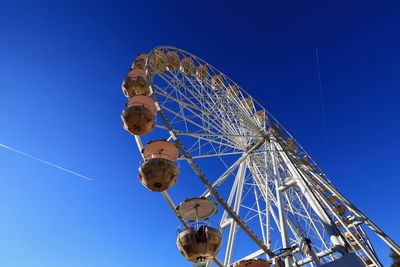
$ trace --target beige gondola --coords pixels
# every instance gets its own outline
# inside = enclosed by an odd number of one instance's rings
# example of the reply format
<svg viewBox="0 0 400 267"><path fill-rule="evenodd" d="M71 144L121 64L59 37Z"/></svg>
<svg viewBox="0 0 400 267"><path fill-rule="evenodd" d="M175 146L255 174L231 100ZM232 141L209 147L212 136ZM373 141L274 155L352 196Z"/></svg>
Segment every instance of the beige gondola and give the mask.
<svg viewBox="0 0 400 267"><path fill-rule="evenodd" d="M318 190L321 191L323 194L329 191L328 190L325 186L322 186L318 184L317 187ZM317 183L317 180L316 181Z"/></svg>
<svg viewBox="0 0 400 267"><path fill-rule="evenodd" d="M368 265L374 264L373 263L371 259L366 257L367 258L363 258L364 262Z"/></svg>
<svg viewBox="0 0 400 267"><path fill-rule="evenodd" d="M150 93L149 83L148 83L145 71L144 69L134 68L135 69L131 69L122 84L122 90L125 96L128 97L132 97L138 95L149 95Z"/></svg>
<svg viewBox="0 0 400 267"><path fill-rule="evenodd" d="M183 74L188 75L194 74L195 68L193 61L190 57L185 57L187 58L183 58L180 63L180 70Z"/></svg>
<svg viewBox="0 0 400 267"><path fill-rule="evenodd" d="M133 97L129 99L126 109L122 112L121 117L123 122L123 126L125 130L126 130L134 135L144 135L149 133L153 129L155 125L155 121L157 110L155 102L151 97L147 96L138 95Z"/></svg>
<svg viewBox="0 0 400 267"><path fill-rule="evenodd" d="M166 64L166 69L171 72L176 70L179 68L180 64L180 60L179 56L176 52L172 51L170 51L166 53L166 59L165 66Z"/></svg>
<svg viewBox="0 0 400 267"><path fill-rule="evenodd" d="M311 172L312 171L312 167L308 165L304 164L300 164L301 169L305 171L306 172Z"/></svg>
<svg viewBox="0 0 400 267"><path fill-rule="evenodd" d="M350 215L346 216L346 217L342 219L344 223L346 226L351 224L357 221L355 217ZM336 225L339 227L343 225L338 221L337 220Z"/></svg>
<svg viewBox="0 0 400 267"><path fill-rule="evenodd" d="M219 230L218 230L206 225L202 225L196 229L191 227L182 231L178 234L177 241L177 245L179 250L184 257L188 260L195 263L202 262L207 262L213 260L217 254L220 248L222 240L222 236Z"/></svg>
<svg viewBox="0 0 400 267"><path fill-rule="evenodd" d="M350 219L348 215L347 217L346 217L342 219L345 225L347 226L351 224L354 220ZM340 221L336 221L335 223L337 227L339 227L343 226Z"/></svg>
<svg viewBox="0 0 400 267"><path fill-rule="evenodd" d="M291 138L289 138L285 140L286 145L296 153L297 153L298 149L293 139Z"/></svg>
<svg viewBox="0 0 400 267"><path fill-rule="evenodd" d="M137 57L136 57L132 66L133 69L145 69L147 59L148 55L144 53L139 54Z"/></svg>
<svg viewBox="0 0 400 267"><path fill-rule="evenodd" d="M345 232L344 234L346 238L347 239L351 242L355 242L355 240L351 234L350 232ZM353 230L351 230L352 234L359 240L361 239L361 237L359 233L358 233Z"/></svg>
<svg viewBox="0 0 400 267"><path fill-rule="evenodd" d="M249 96L248 98L245 98L241 100L241 103L243 107L247 110L253 111L254 109L254 105L252 100Z"/></svg>
<svg viewBox="0 0 400 267"><path fill-rule="evenodd" d="M269 121L268 116L267 116L265 111L264 110L260 110L256 112L256 116L257 118L262 124Z"/></svg>
<svg viewBox="0 0 400 267"><path fill-rule="evenodd" d="M331 203L332 204L336 203L338 201L338 197L334 195L329 196L327 197L327 201Z"/></svg>
<svg viewBox="0 0 400 267"><path fill-rule="evenodd" d="M195 74L197 79L202 82L208 80L210 75L208 71L208 69L206 65L200 65L196 67L196 71Z"/></svg>
<svg viewBox="0 0 400 267"><path fill-rule="evenodd" d="M221 75L216 75L212 77L211 81L211 85L212 89L217 90L219 90L223 88L224 84L223 79Z"/></svg>
<svg viewBox="0 0 400 267"><path fill-rule="evenodd" d="M308 155L304 155L301 159L301 160L303 163L304 164L308 164L310 159Z"/></svg>
<svg viewBox="0 0 400 267"><path fill-rule="evenodd" d="M357 242L352 242L350 243L354 250L359 250L360 248L360 247Z"/></svg>
<svg viewBox="0 0 400 267"><path fill-rule="evenodd" d="M270 266L270 262L262 259L247 259L249 260L244 260L240 261L237 263L233 265L230 266L234 267L268 267Z"/></svg>
<svg viewBox="0 0 400 267"><path fill-rule="evenodd" d="M346 212L346 208L342 205L340 204L336 206L335 205L335 210L340 216L344 216Z"/></svg>
<svg viewBox="0 0 400 267"><path fill-rule="evenodd" d="M217 206L215 202L205 197L195 197L186 199L182 202L176 207L176 212L180 218L191 221L202 220L206 220L217 212Z"/></svg>
<svg viewBox="0 0 400 267"><path fill-rule="evenodd" d="M270 132L274 134L276 138L280 139L284 137L283 131L282 133L281 126L278 124L272 124L269 130L270 130Z"/></svg>
<svg viewBox="0 0 400 267"><path fill-rule="evenodd" d="M143 185L152 191L161 192L166 190L175 184L179 174L179 169L175 162L179 155L178 151L175 145L165 140L159 140L150 142L143 148L142 153L144 157L144 161L140 168L140 176L139 178Z"/></svg>
<svg viewBox="0 0 400 267"><path fill-rule="evenodd" d="M226 95L229 99L233 100L237 98L239 93L239 91L236 85L229 85L227 88Z"/></svg>
<svg viewBox="0 0 400 267"><path fill-rule="evenodd" d="M164 52L160 50L156 50L151 57L149 63L150 74L160 73L164 72L164 71L166 67L166 62L167 58Z"/></svg>

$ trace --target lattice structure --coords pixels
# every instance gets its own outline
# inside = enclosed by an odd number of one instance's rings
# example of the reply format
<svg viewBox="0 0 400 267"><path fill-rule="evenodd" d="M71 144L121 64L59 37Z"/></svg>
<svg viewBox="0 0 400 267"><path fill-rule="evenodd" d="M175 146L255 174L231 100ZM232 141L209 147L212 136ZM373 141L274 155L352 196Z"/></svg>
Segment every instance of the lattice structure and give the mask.
<svg viewBox="0 0 400 267"><path fill-rule="evenodd" d="M147 54L140 54L136 59L123 85L124 94L129 98L127 108L123 113L124 128L133 134L144 159L140 169L140 178L143 184L151 190L160 192L184 226L178 237L178 246L184 256L193 262L208 261L207 266L211 266L213 262L219 266L302 266L308 264L314 266L382 266L364 228L369 228L380 237L396 252L400 253L399 246L386 235L366 216L336 190L324 173L301 146L269 112L238 85L221 72L203 60L185 51L172 47L157 47ZM197 214L206 214L219 223L212 228L209 223L200 222L202 216ZM206 212L213 206L207 200L215 202L220 212ZM186 206L177 206L173 200L181 201L187 198L192 198L184 202ZM223 237L222 249L219 248L219 236ZM179 169L185 173L185 177L178 177ZM175 156L175 147L179 152L179 156Z"/></svg>

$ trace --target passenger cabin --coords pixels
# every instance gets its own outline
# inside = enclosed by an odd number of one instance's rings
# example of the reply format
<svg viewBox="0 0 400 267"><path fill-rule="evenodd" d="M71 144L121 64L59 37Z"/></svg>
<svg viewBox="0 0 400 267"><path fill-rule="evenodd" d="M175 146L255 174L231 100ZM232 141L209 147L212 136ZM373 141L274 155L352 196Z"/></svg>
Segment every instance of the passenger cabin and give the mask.
<svg viewBox="0 0 400 267"><path fill-rule="evenodd" d="M329 191L328 190L325 186L322 186L318 184L317 187L317 189L323 193L323 194ZM314 182L319 182L317 180Z"/></svg>
<svg viewBox="0 0 400 267"><path fill-rule="evenodd" d="M217 90L219 90L223 88L224 87L224 83L223 80L222 75L216 75L212 77L211 81L211 85L212 89Z"/></svg>
<svg viewBox="0 0 400 267"><path fill-rule="evenodd" d="M256 116L258 120L259 120L261 124L265 124L263 123L268 122L268 118L264 110L260 110L256 112Z"/></svg>
<svg viewBox="0 0 400 267"><path fill-rule="evenodd" d="M352 233L359 241L361 238L360 234L353 230L352 229L350 234L350 232L345 232L344 234L347 240L348 239L350 242L354 242L355 240L351 234Z"/></svg>
<svg viewBox="0 0 400 267"><path fill-rule="evenodd" d="M291 138L289 138L285 140L286 145L295 153L297 153L298 149L293 139Z"/></svg>
<svg viewBox="0 0 400 267"><path fill-rule="evenodd" d="M155 50L157 51L154 51L151 57L149 62L149 66L150 72L152 75L156 73L163 73L166 67L166 60L167 60L166 56L164 52L160 50Z"/></svg>
<svg viewBox="0 0 400 267"><path fill-rule="evenodd" d="M364 260L363 261L368 265L369 265L373 264L372 260L370 258L366 257L362 259Z"/></svg>
<svg viewBox="0 0 400 267"><path fill-rule="evenodd" d="M139 178L143 185L152 191L158 192L162 192L168 189L176 183L179 173L179 169L175 162L179 155L178 150L176 146L170 142L165 140L159 140L155 141L151 141L143 148L142 153L145 161L141 165L140 170L140 174Z"/></svg>
<svg viewBox="0 0 400 267"><path fill-rule="evenodd" d="M194 263L205 262L212 261L216 256L220 248L222 240L222 236L220 231L205 224L197 224L198 227L195 228L191 227L185 229L178 234L177 241L177 245L179 250L184 257L188 260Z"/></svg>
<svg viewBox="0 0 400 267"><path fill-rule="evenodd" d="M208 69L206 65L200 65L196 67L196 71L195 73L196 77L199 81L203 82L209 79L210 73L209 75Z"/></svg>
<svg viewBox="0 0 400 267"><path fill-rule="evenodd" d="M129 98L130 97L132 97L136 95L149 95L150 93L149 83L148 83L146 74L144 69L134 68L128 72L128 73L125 79L122 84L122 90L125 96Z"/></svg>
<svg viewBox="0 0 400 267"><path fill-rule="evenodd" d="M309 162L309 156L305 155L301 158L302 163L304 164L308 164Z"/></svg>
<svg viewBox="0 0 400 267"><path fill-rule="evenodd" d="M356 218L354 216L350 215L342 219L345 225L347 226L356 221ZM338 221L335 222L336 226L340 227L343 225Z"/></svg>
<svg viewBox="0 0 400 267"><path fill-rule="evenodd" d="M148 55L144 53L140 54L136 57L132 66L132 68L139 69L145 69L147 59Z"/></svg>
<svg viewBox="0 0 400 267"><path fill-rule="evenodd" d="M243 260L238 262L233 265L230 266L232 267L268 267L270 266L270 262L262 259L250 259L246 260Z"/></svg>
<svg viewBox="0 0 400 267"><path fill-rule="evenodd" d="M341 204L340 204L336 206L335 205L335 210L340 216L344 216L346 212L346 211L345 207Z"/></svg>
<svg viewBox="0 0 400 267"><path fill-rule="evenodd" d="M215 202L205 197L193 197L185 200L176 207L176 212L180 218L189 221L185 226L184 224L182 232L178 230L177 245L179 250L186 259L194 263L201 262L205 262L213 260L220 248L222 240L222 236L220 231L214 228L209 225L208 218L215 214L217 211L217 206Z"/></svg>
<svg viewBox="0 0 400 267"><path fill-rule="evenodd" d="M226 92L226 96L231 100L236 99L238 97L239 91L236 85L229 85Z"/></svg>
<svg viewBox="0 0 400 267"><path fill-rule="evenodd" d="M338 200L337 196L333 195L327 197L327 201L331 203L332 204L336 203Z"/></svg>
<svg viewBox="0 0 400 267"><path fill-rule="evenodd" d="M155 122L157 111L156 107L155 102L151 97L142 95L137 95L129 99L126 109L122 112L121 117L123 124L124 129L134 135L144 135L149 133L155 126Z"/></svg>
<svg viewBox="0 0 400 267"><path fill-rule="evenodd" d="M254 105L252 100L251 97L247 97L249 98L245 98L241 100L241 103L243 107L247 110L252 111L254 110Z"/></svg>
<svg viewBox="0 0 400 267"><path fill-rule="evenodd" d="M166 60L165 65L166 63L166 69L171 72L176 71L180 66L180 60L179 56L176 52L172 51L170 51L166 53Z"/></svg>
<svg viewBox="0 0 400 267"><path fill-rule="evenodd" d="M192 58L188 57L185 58L183 58L180 63L180 70L183 74L188 75L194 74L195 68Z"/></svg>

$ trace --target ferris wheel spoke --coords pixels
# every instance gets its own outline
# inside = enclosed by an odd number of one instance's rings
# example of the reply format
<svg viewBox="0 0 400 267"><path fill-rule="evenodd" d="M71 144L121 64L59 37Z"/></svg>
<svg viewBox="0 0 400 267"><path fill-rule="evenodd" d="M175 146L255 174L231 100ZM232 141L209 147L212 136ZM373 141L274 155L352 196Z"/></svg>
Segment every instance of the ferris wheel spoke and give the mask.
<svg viewBox="0 0 400 267"><path fill-rule="evenodd" d="M252 126L250 129L251 131L258 130L258 126L254 123L250 122L248 114L245 114L241 112L243 108L241 107L237 107L234 109L227 110L225 105L221 104L221 101L217 102L213 101L216 95L211 95L208 90L203 87L200 89L193 85L196 83L194 82L186 76L183 78L190 82L190 85L198 90L194 91L185 82L180 80L174 73L172 73L175 80L181 86L185 88L185 92L189 92L197 101L202 107L202 113L205 110L213 110L207 115L215 116L215 119L224 121L224 119L226 116L234 119L241 118L241 126L247 128L248 125ZM176 90L176 92L182 95L186 95L180 90ZM194 102L190 100L190 102L196 106ZM188 101L190 99L186 96L185 96ZM232 111L235 111L235 113L231 114ZM210 101L207 100L210 99ZM231 123L231 121L228 122Z"/></svg>
<svg viewBox="0 0 400 267"><path fill-rule="evenodd" d="M215 97L218 102L214 101L212 106L217 106L224 111L220 113L224 114L229 113L229 109L225 109L227 104L229 107L230 102L227 102L226 99L227 99L225 93L222 98L221 95L216 92L212 95L210 93L203 85L203 84L199 83L199 86L201 86L201 92L205 92L207 95L209 99L214 99ZM249 122L249 118L251 118L251 113L247 110L243 108L243 105L242 105L237 101L232 102L235 103L237 108L238 109L233 109L237 112L236 116L237 115L244 121L245 121ZM187 76L183 76L192 86L192 87L196 88L196 81L194 81ZM226 91L227 89L225 85L224 86L224 90ZM258 130L257 126L255 129ZM239 105L236 104L239 103Z"/></svg>
<svg viewBox="0 0 400 267"><path fill-rule="evenodd" d="M295 227L291 222L288 222L289 228L290 228L294 235L294 236L298 236L298 233L293 230L299 226ZM256 169L258 167L256 166L261 164L256 164L257 160L253 160L255 159L253 157L252 162L254 163L253 166L254 168L254 164ZM288 212L292 212L293 214L297 213L293 210L290 210L290 207L288 211ZM261 175L264 177L266 177L266 175ZM296 242L298 242L298 239L298 238L294 240L297 240ZM259 160L260 158L261 157L256 158ZM293 242L293 239L291 239L292 240Z"/></svg>
<svg viewBox="0 0 400 267"><path fill-rule="evenodd" d="M192 156L193 159L199 159L213 157L219 157L224 156L239 155L243 153L241 152L231 152L229 153L210 154L207 154L199 156Z"/></svg>
<svg viewBox="0 0 400 267"><path fill-rule="evenodd" d="M322 226L322 222L320 221L318 216L312 215L313 211L309 205L307 209L304 203L304 199L300 198L296 188L291 188L286 191L285 194L286 197L285 200L288 206L288 210L292 215L294 221L298 224L297 228L302 229L303 233L303 237L307 237L312 239L316 248L318 247L321 248L321 245L328 247L327 243L323 237L320 233L320 231L325 232ZM318 230L317 225L321 226ZM283 167L282 163L280 166Z"/></svg>
<svg viewBox="0 0 400 267"><path fill-rule="evenodd" d="M161 91L156 91L156 94L164 97L167 98L173 102L179 104L180 109L184 110L185 109L195 116L203 122L214 127L220 127L220 124L216 121L217 119L213 113L209 112L209 108L205 109L204 107L203 109L196 106L196 103L191 102L186 96L186 101L190 102L188 103L178 98L173 97L172 95L160 90ZM184 97L184 95L180 94L179 95L180 97ZM223 116L218 118L224 120ZM176 95L177 94L182 92L176 91ZM227 121L227 123L231 123L231 121ZM212 120L211 117L215 117ZM183 118L185 117L184 115Z"/></svg>
<svg viewBox="0 0 400 267"><path fill-rule="evenodd" d="M199 156L206 155L202 149L208 145L214 144L219 146L218 147L217 153L215 149L216 147L212 148L213 154L233 153L237 152L238 154L242 153L235 144L231 143L228 138L224 138L230 135L225 136L220 134L203 134L193 133L193 134L182 132L178 130L174 130L177 136L183 136L192 137L193 139L189 148L188 151L190 153L194 156ZM167 130L167 128L161 125L157 125L158 128ZM204 141L202 145L200 141ZM195 154L195 152L199 152Z"/></svg>
<svg viewBox="0 0 400 267"><path fill-rule="evenodd" d="M180 85L184 87L185 91L179 90L176 88L182 88L178 86L171 86L171 87L174 91L176 95L179 95L184 98L188 103L184 103L182 104L189 107L188 102L189 103L192 108L197 110L209 116L215 116L215 112L220 113L219 110L215 110L214 106L216 106L212 103L207 101L207 97L206 99L203 95L200 95L189 88L175 76L172 77L176 80L172 80ZM168 83L170 83L168 78L172 78L171 77L165 78L165 73L164 76L160 76ZM190 96L186 96L185 92L189 92ZM214 112L210 112L210 110L212 111ZM223 114L219 114L217 115L221 115Z"/></svg>
<svg viewBox="0 0 400 267"><path fill-rule="evenodd" d="M217 69L201 59L183 50L172 47L160 46L146 54L139 55L123 85L123 90L128 99L127 109L123 113L124 127L134 135L140 150L158 159L156 154L150 154L151 148L163 147L171 149L177 155L168 165L174 173L168 184L161 182L162 189L144 174L142 165L140 179L145 186L154 191L162 191L165 199L187 230L190 219L185 219L176 211L174 203L165 188L172 186L178 177L175 173L178 167L187 163L206 189L199 199L211 204L214 199L224 211L220 219L219 229L213 229L222 238L221 231L229 231L222 262L216 257L218 249L206 257L221 267L227 267L239 263L239 258L246 260L253 259L259 263L263 259L271 262L279 258L287 266L320 265L335 261L352 253L358 254L365 265L382 266L364 228L369 227L393 249L400 254L400 247L348 200L338 192L317 164L287 130L267 110L242 88ZM143 149L139 135L150 133L158 116L155 134L169 134L166 140L154 139ZM259 249L254 249L239 240L240 233L245 233ZM189 260L202 262L205 258L191 259L187 250ZM240 254L248 253L244 256L235 254L235 247L240 249ZM159 158L166 156L161 148ZM198 194L193 188L191 197ZM182 164L177 165L175 160L180 160ZM181 252L186 250L180 245ZM152 134L145 138L152 139ZM205 175L200 166L204 167Z"/></svg>
<svg viewBox="0 0 400 267"><path fill-rule="evenodd" d="M164 109L175 116L171 121L173 126L174 124L173 120L177 117L181 118L182 120L187 122L194 126L204 130L205 132L209 132L213 129L215 131L217 131L216 134L220 132L224 132L225 128L214 128L216 127L211 128L210 126L212 126L209 121L205 121L205 119L199 115L199 113L194 112L189 109L186 109L192 114L193 118L193 119L188 119L188 117L172 110L172 109L168 107L164 107ZM194 119L200 120L200 122L196 122L193 120ZM199 124L202 123L203 125Z"/></svg>
<svg viewBox="0 0 400 267"><path fill-rule="evenodd" d="M243 163L249 155L261 145L266 141L262 140L253 145L254 146L247 151L243 153L239 159L234 163L212 184L212 188L215 190L222 185L234 170L239 167L239 165ZM210 190L206 190L202 195L208 197L210 194Z"/></svg>
<svg viewBox="0 0 400 267"><path fill-rule="evenodd" d="M185 121L191 125L195 127L197 127L202 130L206 132L207 133L215 134L219 134L219 132L212 132L210 128L208 129L194 121L185 117L178 113L174 111L173 110L166 107L164 107L164 110L173 115L180 118ZM176 126L178 125L173 125Z"/></svg>

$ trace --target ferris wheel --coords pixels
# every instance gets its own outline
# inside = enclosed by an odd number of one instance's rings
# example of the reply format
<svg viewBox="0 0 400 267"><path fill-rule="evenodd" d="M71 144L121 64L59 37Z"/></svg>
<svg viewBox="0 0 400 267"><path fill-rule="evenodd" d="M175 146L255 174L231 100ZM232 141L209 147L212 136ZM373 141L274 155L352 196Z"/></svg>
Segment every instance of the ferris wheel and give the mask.
<svg viewBox="0 0 400 267"><path fill-rule="evenodd" d="M266 109L238 85L220 71L196 56L178 48L162 46L155 48L147 54L138 54L122 85L123 93L129 99L121 116L124 128L133 135L143 158L139 168L139 181L151 191L160 192L181 224L177 232L177 247L185 258L194 263L204 263L209 267L215 264L220 267L315 266L383 266L367 235L366 230L376 234L400 255L400 247L348 200L333 186L324 173L295 139Z"/></svg>

